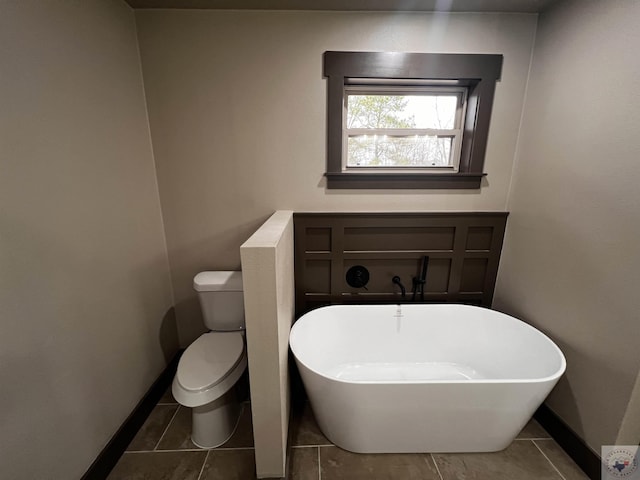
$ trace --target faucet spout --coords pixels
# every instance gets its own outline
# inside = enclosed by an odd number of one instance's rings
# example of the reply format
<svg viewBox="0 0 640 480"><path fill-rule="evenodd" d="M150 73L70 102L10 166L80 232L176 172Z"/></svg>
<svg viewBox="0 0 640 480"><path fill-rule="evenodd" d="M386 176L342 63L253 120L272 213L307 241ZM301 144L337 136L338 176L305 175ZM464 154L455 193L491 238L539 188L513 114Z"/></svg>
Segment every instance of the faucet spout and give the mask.
<svg viewBox="0 0 640 480"><path fill-rule="evenodd" d="M404 286L401 282L401 280L399 276L394 276L392 279L392 283L399 286L401 293L402 298L405 298L406 296L406 290Z"/></svg>

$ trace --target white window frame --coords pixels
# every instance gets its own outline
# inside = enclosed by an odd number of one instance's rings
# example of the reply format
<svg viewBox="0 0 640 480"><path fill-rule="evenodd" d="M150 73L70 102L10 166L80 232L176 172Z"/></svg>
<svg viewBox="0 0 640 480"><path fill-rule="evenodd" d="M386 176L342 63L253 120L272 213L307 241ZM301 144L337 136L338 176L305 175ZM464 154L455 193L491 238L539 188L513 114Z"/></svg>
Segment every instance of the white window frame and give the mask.
<svg viewBox="0 0 640 480"><path fill-rule="evenodd" d="M343 138L342 171L387 172L397 171L402 172L457 173L459 169L463 131L467 107L468 88L464 87L458 87L427 84L423 85L403 86L381 85L344 85L343 122ZM378 129L364 128L348 128L347 124L348 112L348 100L350 95L403 95L430 96L445 95L449 96L453 93L457 95L458 101L453 129L432 129L416 128L398 129L382 128ZM350 136L361 136L364 135L378 135L399 138L413 136L434 136L440 138L445 137L452 138L451 165L398 166L362 166L348 165L348 140Z"/></svg>

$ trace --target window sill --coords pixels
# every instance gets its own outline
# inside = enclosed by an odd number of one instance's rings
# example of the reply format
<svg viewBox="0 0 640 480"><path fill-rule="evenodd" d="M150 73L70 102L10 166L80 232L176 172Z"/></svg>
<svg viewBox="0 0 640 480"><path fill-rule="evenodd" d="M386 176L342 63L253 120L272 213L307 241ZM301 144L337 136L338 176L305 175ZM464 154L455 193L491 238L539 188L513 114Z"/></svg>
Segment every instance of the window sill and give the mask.
<svg viewBox="0 0 640 480"><path fill-rule="evenodd" d="M353 172L329 172L325 173L327 180L327 188L334 189L451 189L479 189L485 173L421 173L423 174L396 172L379 173Z"/></svg>

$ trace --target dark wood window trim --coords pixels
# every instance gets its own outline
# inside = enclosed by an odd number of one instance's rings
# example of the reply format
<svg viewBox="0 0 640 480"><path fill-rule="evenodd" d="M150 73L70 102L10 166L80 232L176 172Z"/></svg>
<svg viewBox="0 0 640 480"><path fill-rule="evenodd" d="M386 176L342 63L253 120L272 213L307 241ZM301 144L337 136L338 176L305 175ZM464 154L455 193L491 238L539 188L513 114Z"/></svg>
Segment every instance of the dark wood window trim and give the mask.
<svg viewBox="0 0 640 480"><path fill-rule="evenodd" d="M327 51L324 55L324 76L328 78L328 106L327 183L328 189L480 189L482 177L486 175L483 171L484 159L496 81L500 79L503 55L402 53L384 52L345 52ZM403 81L425 81L458 85L468 87L467 110L462 141L461 157L458 172L452 173L382 171L378 172L344 171L342 166L343 138L343 113L345 85L357 83L358 79L379 80L381 84L399 85Z"/></svg>

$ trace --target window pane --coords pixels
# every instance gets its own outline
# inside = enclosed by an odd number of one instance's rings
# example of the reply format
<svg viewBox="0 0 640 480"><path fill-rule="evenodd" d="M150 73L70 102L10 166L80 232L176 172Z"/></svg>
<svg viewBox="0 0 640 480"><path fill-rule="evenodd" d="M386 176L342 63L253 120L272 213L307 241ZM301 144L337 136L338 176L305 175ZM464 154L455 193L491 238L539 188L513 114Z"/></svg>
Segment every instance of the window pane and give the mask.
<svg viewBox="0 0 640 480"><path fill-rule="evenodd" d="M455 118L458 101L458 94L448 95L348 95L347 128L370 128L375 129L386 128L451 129L455 128Z"/></svg>
<svg viewBox="0 0 640 480"><path fill-rule="evenodd" d="M394 137L383 135L365 135L361 136L349 136L348 141L348 154L347 167L375 167L379 166L400 167L416 167L451 166L452 137L438 137L420 136Z"/></svg>

